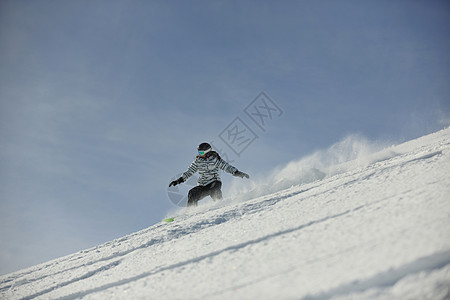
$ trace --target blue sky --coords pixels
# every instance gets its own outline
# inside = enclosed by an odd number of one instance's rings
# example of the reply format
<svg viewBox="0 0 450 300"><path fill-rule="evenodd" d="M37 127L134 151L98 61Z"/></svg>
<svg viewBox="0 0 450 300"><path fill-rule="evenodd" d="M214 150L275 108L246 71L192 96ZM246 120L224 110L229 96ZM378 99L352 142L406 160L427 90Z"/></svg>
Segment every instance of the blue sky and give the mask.
<svg viewBox="0 0 450 300"><path fill-rule="evenodd" d="M157 223L174 207L167 195L167 186L172 177L186 170L196 153L196 146L203 141L213 141L237 167L255 177L262 177L274 169L317 150L326 148L351 134L359 134L370 140L396 143L418 137L450 125L450 3L446 1L311 1L47 1L4 0L0 4L0 204L0 273L6 273L99 244ZM219 136L237 116L258 136L238 157ZM283 113L268 120L263 132L243 110L263 91ZM235 179L224 173L224 194Z"/></svg>

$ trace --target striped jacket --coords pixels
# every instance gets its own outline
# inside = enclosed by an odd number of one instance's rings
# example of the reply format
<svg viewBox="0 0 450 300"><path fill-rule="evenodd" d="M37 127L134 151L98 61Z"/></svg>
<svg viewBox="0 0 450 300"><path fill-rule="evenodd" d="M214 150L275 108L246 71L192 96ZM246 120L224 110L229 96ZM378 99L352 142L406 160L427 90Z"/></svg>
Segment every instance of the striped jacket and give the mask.
<svg viewBox="0 0 450 300"><path fill-rule="evenodd" d="M190 166L187 171L183 173L182 178L186 181L190 177L196 172L198 171L199 173L198 185L204 186L214 181L220 181L219 168L231 174L235 174L238 170L234 167L229 164L219 156L218 152L211 151L205 157L197 156Z"/></svg>

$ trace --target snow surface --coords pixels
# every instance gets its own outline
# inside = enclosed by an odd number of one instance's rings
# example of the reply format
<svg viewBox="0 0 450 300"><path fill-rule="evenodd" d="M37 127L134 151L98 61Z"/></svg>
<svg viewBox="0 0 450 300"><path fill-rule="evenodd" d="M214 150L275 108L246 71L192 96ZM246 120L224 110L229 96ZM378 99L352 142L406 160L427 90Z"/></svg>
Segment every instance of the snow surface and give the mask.
<svg viewBox="0 0 450 300"><path fill-rule="evenodd" d="M271 194L250 199L227 199L219 203L209 203L189 212L178 211L179 216L171 223L160 223L143 230L98 246L27 269L0 277L0 299L283 299L450 299L450 127L436 133L365 156L363 164L360 160L332 166L325 170L318 169L309 173L321 178L312 182L295 185ZM286 186L292 178L279 178L272 187ZM248 196L259 192L249 191Z"/></svg>

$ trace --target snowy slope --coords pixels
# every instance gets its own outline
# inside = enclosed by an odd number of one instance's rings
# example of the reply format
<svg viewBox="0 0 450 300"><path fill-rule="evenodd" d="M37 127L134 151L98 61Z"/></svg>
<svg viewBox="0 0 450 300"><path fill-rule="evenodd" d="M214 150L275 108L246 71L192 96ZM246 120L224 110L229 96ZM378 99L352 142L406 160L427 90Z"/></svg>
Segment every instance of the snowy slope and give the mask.
<svg viewBox="0 0 450 300"><path fill-rule="evenodd" d="M320 180L282 190L272 194L244 201L227 200L220 204L203 205L188 215L182 215L172 223L160 223L141 231L87 250L21 271L0 277L0 299L231 299L449 299L450 281L450 127L439 132L382 151L367 157L368 163L363 166L350 162L343 166L335 166L335 170L344 169Z"/></svg>

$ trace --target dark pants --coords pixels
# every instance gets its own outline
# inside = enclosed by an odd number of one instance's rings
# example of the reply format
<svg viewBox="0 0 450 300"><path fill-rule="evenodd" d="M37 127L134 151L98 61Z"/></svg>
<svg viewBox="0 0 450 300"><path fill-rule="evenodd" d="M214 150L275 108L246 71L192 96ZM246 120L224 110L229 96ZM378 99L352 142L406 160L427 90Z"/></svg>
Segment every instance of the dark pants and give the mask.
<svg viewBox="0 0 450 300"><path fill-rule="evenodd" d="M187 206L197 206L197 202L202 199L208 196L211 196L213 200L221 200L222 198L222 194L221 189L222 183L219 181L215 181L205 186L197 186L191 189L188 194L188 201Z"/></svg>

